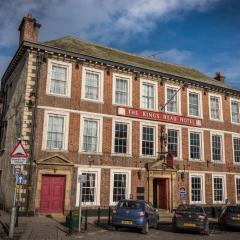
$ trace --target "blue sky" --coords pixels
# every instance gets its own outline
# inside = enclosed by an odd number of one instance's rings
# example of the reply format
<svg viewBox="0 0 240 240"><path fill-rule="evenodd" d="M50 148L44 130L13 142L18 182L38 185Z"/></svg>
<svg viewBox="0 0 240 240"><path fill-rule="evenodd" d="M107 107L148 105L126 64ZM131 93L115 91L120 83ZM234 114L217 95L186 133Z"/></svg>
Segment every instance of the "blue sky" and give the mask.
<svg viewBox="0 0 240 240"><path fill-rule="evenodd" d="M39 0L1 0L0 9L0 75L1 77L18 46L18 27L23 16L30 10L42 25L39 40L43 41L69 35L92 41L123 50L147 56L159 51L161 53L154 58L174 63L196 68L213 77L218 70L226 75L226 82L240 89L240 33L239 29L240 19L240 0L234 0L120 0Z"/></svg>

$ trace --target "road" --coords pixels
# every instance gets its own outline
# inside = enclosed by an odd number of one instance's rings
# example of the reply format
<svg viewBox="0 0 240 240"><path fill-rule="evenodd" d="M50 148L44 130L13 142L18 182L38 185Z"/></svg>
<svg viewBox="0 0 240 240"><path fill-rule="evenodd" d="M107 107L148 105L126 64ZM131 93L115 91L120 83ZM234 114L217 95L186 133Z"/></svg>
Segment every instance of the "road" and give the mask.
<svg viewBox="0 0 240 240"><path fill-rule="evenodd" d="M108 230L100 229L95 232L91 232L82 234L77 236L70 237L70 239L87 239L92 240L90 239L99 240L140 240L147 239L156 240L194 240L214 240L212 239L221 240L235 240L239 239L240 235L240 231L229 230L227 231L222 231L217 228L213 226L212 227L211 232L209 236L204 235L196 233L173 233L171 230L171 225L160 226L160 229L156 230L154 229L150 229L150 232L146 235L140 233L132 230L125 229L121 229L117 231L113 229L109 228Z"/></svg>

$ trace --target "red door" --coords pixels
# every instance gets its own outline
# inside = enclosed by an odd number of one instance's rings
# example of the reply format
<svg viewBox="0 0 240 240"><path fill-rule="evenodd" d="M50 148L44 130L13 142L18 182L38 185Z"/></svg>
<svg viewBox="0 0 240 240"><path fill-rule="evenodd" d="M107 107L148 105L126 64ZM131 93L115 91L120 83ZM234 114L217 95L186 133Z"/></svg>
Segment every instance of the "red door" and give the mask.
<svg viewBox="0 0 240 240"><path fill-rule="evenodd" d="M168 209L168 179L163 179L161 180L160 195L160 208L163 209Z"/></svg>
<svg viewBox="0 0 240 240"><path fill-rule="evenodd" d="M42 177L41 189L40 198L40 212L43 213L56 213L63 212L64 201L65 187L65 176L44 175Z"/></svg>

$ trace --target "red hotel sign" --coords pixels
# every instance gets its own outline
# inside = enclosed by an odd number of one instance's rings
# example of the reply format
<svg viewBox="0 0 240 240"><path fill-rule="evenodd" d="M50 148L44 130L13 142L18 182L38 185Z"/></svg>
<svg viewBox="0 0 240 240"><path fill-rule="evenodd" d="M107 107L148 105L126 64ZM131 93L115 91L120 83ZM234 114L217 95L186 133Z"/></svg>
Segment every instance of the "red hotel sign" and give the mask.
<svg viewBox="0 0 240 240"><path fill-rule="evenodd" d="M161 112L150 111L146 110L130 108L120 107L118 109L118 115L126 116L127 117L143 119L155 121L165 122L177 124L193 126L201 127L202 125L202 121L199 119L198 119L187 117L176 115L169 114Z"/></svg>

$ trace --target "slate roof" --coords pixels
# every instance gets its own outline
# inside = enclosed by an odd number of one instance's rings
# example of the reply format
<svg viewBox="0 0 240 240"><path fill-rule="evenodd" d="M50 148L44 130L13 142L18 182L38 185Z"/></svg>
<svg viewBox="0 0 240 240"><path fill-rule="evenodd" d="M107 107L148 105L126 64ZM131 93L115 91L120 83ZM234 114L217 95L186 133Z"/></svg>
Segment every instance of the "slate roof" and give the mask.
<svg viewBox="0 0 240 240"><path fill-rule="evenodd" d="M94 43L82 40L70 36L66 36L55 40L53 40L41 43L50 47L60 48L60 49L90 56L99 58L105 60L129 65L141 68L169 74L176 76L190 79L205 83L212 84L223 88L234 89L223 82L218 81L195 69L188 67L172 64L162 61L160 61L137 55L115 49Z"/></svg>

